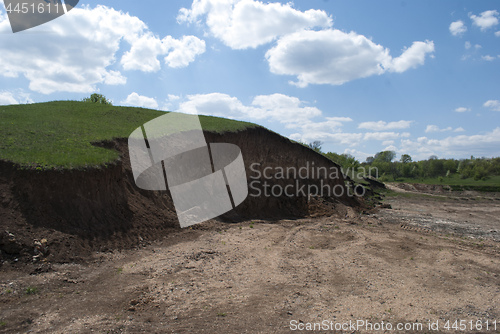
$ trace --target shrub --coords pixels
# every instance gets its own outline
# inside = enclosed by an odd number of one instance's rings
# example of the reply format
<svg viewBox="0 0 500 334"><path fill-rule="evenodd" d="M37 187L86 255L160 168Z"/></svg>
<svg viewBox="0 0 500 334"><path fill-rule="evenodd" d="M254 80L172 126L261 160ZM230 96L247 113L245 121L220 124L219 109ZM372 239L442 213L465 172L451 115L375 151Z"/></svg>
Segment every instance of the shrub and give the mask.
<svg viewBox="0 0 500 334"><path fill-rule="evenodd" d="M84 102L95 103L108 105L112 105L111 101L109 100L104 96L100 94L94 93L89 97L82 100Z"/></svg>

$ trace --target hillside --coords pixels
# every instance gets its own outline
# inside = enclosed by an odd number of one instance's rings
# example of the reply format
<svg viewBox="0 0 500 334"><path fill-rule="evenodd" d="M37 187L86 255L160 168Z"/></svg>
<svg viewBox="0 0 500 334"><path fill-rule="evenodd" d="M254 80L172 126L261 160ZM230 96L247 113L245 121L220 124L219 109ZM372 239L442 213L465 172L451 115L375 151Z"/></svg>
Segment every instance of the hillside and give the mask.
<svg viewBox="0 0 500 334"><path fill-rule="evenodd" d="M33 240L47 239L50 252L49 261L72 261L84 258L93 251L129 247L170 234L172 230L179 229L176 212L169 192L145 191L137 188L133 179L128 153L127 138L134 129L165 112L136 108L108 106L77 102L51 102L38 104L0 107L0 219L2 226L0 245L2 256L30 258L34 255ZM257 125L214 117L200 117L207 143L231 143L240 147L247 172L247 181L261 181L277 187L295 186L295 179L263 178L262 172L266 168L338 168L336 164L312 150ZM269 219L335 215L344 214L346 206L360 206L359 200L345 193L339 196L328 195L311 198L298 194L294 196L250 196L239 206L219 219L231 223L247 219ZM345 188L345 181L341 175L336 179L326 180L327 185ZM301 186L320 185L319 179L301 180ZM256 162L258 167L251 167Z"/></svg>
<svg viewBox="0 0 500 334"><path fill-rule="evenodd" d="M133 130L150 120L165 114L164 111L130 107L121 107L91 103L71 101L58 101L23 105L0 106L0 160L11 161L24 167L57 168L65 169L101 166L112 162L119 158L118 151L93 145L93 143L108 141L118 138L127 138ZM255 124L208 116L201 116L200 121L204 130L217 133L232 132L257 127Z"/></svg>

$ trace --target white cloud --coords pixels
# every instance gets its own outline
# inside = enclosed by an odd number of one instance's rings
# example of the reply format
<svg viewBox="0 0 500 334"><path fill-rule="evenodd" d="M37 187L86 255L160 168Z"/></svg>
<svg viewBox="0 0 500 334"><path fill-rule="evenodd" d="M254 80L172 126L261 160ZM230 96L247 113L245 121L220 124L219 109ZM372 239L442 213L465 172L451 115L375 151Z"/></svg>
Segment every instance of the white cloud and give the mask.
<svg viewBox="0 0 500 334"><path fill-rule="evenodd" d="M489 55L486 55L481 57L483 60L489 61L492 61L496 59L496 58Z"/></svg>
<svg viewBox="0 0 500 334"><path fill-rule="evenodd" d="M457 132L461 132L466 131L461 127L454 129L451 127L444 128L442 129L435 125L428 125L425 131L426 133L439 132L446 132L450 131Z"/></svg>
<svg viewBox="0 0 500 334"><path fill-rule="evenodd" d="M180 99L181 97L176 95L170 94L167 95L169 101L175 101Z"/></svg>
<svg viewBox="0 0 500 334"><path fill-rule="evenodd" d="M387 146L392 145L396 142L393 140L386 140L388 141L383 141L382 144L383 146Z"/></svg>
<svg viewBox="0 0 500 334"><path fill-rule="evenodd" d="M391 132L370 132L364 134L364 140L369 141L375 140L378 141L384 141L396 139L400 138L401 135L399 133Z"/></svg>
<svg viewBox="0 0 500 334"><path fill-rule="evenodd" d="M455 109L455 112L462 113L467 112L472 110L469 108L463 107L459 107Z"/></svg>
<svg viewBox="0 0 500 334"><path fill-rule="evenodd" d="M397 152L398 150L399 149L395 146L393 145L391 145L386 147L381 151L393 151Z"/></svg>
<svg viewBox="0 0 500 334"><path fill-rule="evenodd" d="M97 84L118 85L126 83L126 77L115 67L121 46L130 47L122 62L125 69L137 69L145 71L159 70L158 65L155 61L157 55L161 54L156 49L159 39L152 35L145 23L138 18L114 9L99 5L94 8L86 7L73 9L70 15L63 16L49 23L18 34L12 34L7 17L0 15L0 33L4 32L0 49L1 60L0 65L0 75L7 77L17 77L21 75L28 79L31 90L45 94L61 91L84 93L95 92ZM184 66L193 59L192 37L185 37L179 41L170 38L171 43L166 63L172 67Z"/></svg>
<svg viewBox="0 0 500 334"><path fill-rule="evenodd" d="M26 93L21 90L16 90L15 92L9 91L0 91L0 105L8 105L26 103L33 103L33 101L30 97L30 95Z"/></svg>
<svg viewBox="0 0 500 334"><path fill-rule="evenodd" d="M487 100L489 101L485 102L483 106L487 108L489 108L494 111L500 111L500 101L498 100Z"/></svg>
<svg viewBox="0 0 500 334"><path fill-rule="evenodd" d="M160 62L157 57L165 54L164 60L165 64L172 68L180 68L185 67L195 60L196 56L203 54L206 50L206 46L205 41L201 40L194 36L183 36L180 40L167 36L161 40L150 33L146 33L134 42L130 50L123 55L121 62L125 70L138 70L146 72L156 72L160 70L161 66Z"/></svg>
<svg viewBox="0 0 500 334"><path fill-rule="evenodd" d="M452 127L449 127L444 129L440 129L438 126L434 125L428 125L425 131L426 133L433 132L444 132L453 130Z"/></svg>
<svg viewBox="0 0 500 334"><path fill-rule="evenodd" d="M289 127L305 126L309 120L322 114L318 108L306 106L304 102L295 97L280 94L264 95L256 96L250 105L245 105L235 97L220 93L189 95L187 101L181 103L179 107L179 111L184 113L209 115L232 118L256 120L263 120L265 119L277 121ZM330 120L331 124L340 120L334 118Z"/></svg>
<svg viewBox="0 0 500 334"><path fill-rule="evenodd" d="M19 104L19 103L14 96L12 92L0 92L0 105L6 105Z"/></svg>
<svg viewBox="0 0 500 334"><path fill-rule="evenodd" d="M413 43L411 47L405 50L402 55L394 59L391 68L390 66L390 71L400 73L407 71L408 69L415 68L425 63L425 58L427 54L432 54L434 51L434 43L431 41L422 42L418 41Z"/></svg>
<svg viewBox="0 0 500 334"><path fill-rule="evenodd" d="M156 100L153 98L142 96L134 92L127 96L126 101L122 101L124 104L137 107L141 107L145 108L156 109L158 108L158 104Z"/></svg>
<svg viewBox="0 0 500 334"><path fill-rule="evenodd" d="M167 65L172 68L179 68L186 67L195 60L196 56L200 55L204 53L206 49L205 41L201 40L194 36L183 36L181 40L174 39L170 36L168 36L162 40L165 46L169 53L164 59Z"/></svg>
<svg viewBox="0 0 500 334"><path fill-rule="evenodd" d="M292 75L297 76L298 82L290 82L300 87L305 87L309 84L325 84L340 85L353 80L382 74L388 70L395 72L402 72L423 64L426 54L434 51L434 42L416 42L399 57L393 59L389 54L389 50L380 45L376 44L364 36L353 32L347 33L334 29L319 31L301 31L287 35L279 39L276 46L267 51L266 56L272 73L283 75Z"/></svg>
<svg viewBox="0 0 500 334"><path fill-rule="evenodd" d="M252 103L253 106L257 107L254 111L253 117L257 119L264 119L268 118L289 124L290 126L294 126L294 124L306 122L310 119L322 114L319 108L303 106L303 102L297 98L288 96L281 94L274 94L270 95L263 95L255 97Z"/></svg>
<svg viewBox="0 0 500 334"><path fill-rule="evenodd" d="M498 18L499 14L497 10L489 10L481 13L479 16L471 14L470 17L473 22L473 24L481 29L481 31L484 31L492 27L496 26L499 22Z"/></svg>
<svg viewBox="0 0 500 334"><path fill-rule="evenodd" d="M406 129L410 127L413 121L409 121L401 120L402 121L392 122L379 121L377 122L363 122L358 125L359 130L360 129L365 129L375 131L381 131L399 129Z"/></svg>
<svg viewBox="0 0 500 334"><path fill-rule="evenodd" d="M211 34L222 41L226 45L234 49L240 49L253 48L271 42L280 36L295 32L299 30L317 27L326 28L332 26L332 19L327 13L321 10L309 10L302 12L293 8L292 3L282 4L277 2L267 3L251 0L194 0L190 9L183 8L179 11L178 22L200 23L203 16Z"/></svg>
<svg viewBox="0 0 500 334"><path fill-rule="evenodd" d="M500 37L500 31L496 31L498 32L495 32L495 36L498 37Z"/></svg>
<svg viewBox="0 0 500 334"><path fill-rule="evenodd" d="M401 150L407 152L413 152L411 156L415 155L419 159L424 159L433 154L440 156L454 156L454 157L475 155L474 156L500 156L500 126L493 130L493 131L483 134L469 136L463 135L448 137L442 140L430 139L426 137L421 137L416 140L402 140L401 145Z"/></svg>
<svg viewBox="0 0 500 334"><path fill-rule="evenodd" d="M472 47L471 43L468 41L466 41L464 46L466 50L467 48L467 50L470 49Z"/></svg>
<svg viewBox="0 0 500 334"><path fill-rule="evenodd" d="M458 21L452 22L449 27L450 33L455 36L460 36L464 34L467 30L467 28L463 22L464 21L459 20Z"/></svg>
<svg viewBox="0 0 500 334"><path fill-rule="evenodd" d="M327 132L322 132L316 133L310 132L312 133L295 133L289 136L291 139L307 143L317 140L332 144L336 144L351 147L358 146L362 142L363 138L363 133L356 133L334 132L335 133Z"/></svg>

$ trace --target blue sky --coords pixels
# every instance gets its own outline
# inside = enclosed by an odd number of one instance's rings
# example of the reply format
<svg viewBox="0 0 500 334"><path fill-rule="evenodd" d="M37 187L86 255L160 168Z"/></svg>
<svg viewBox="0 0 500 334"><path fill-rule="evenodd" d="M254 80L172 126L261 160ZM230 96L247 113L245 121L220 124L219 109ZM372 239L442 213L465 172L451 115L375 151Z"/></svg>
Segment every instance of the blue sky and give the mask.
<svg viewBox="0 0 500 334"><path fill-rule="evenodd" d="M80 1L76 8L58 19L26 31L13 34L4 7L0 5L0 105L57 100L79 100L95 92L102 93L117 105L129 105L228 117L257 123L290 138L304 142L323 141L323 151L352 154L362 161L368 156L387 149L410 155L416 160L435 155L439 157L500 156L500 3L496 1L366 1L298 0L294 2L263 2L251 0L193 0L146 1L109 0L101 2Z"/></svg>

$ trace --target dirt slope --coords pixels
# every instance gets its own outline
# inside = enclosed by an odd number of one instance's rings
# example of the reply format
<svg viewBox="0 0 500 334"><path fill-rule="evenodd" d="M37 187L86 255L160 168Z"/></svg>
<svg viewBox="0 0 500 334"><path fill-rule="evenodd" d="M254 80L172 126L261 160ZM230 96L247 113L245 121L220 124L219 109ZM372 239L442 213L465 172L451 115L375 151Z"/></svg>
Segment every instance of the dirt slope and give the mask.
<svg viewBox="0 0 500 334"><path fill-rule="evenodd" d="M7 162L0 162L0 248L2 257L9 260L30 259L34 254L34 240L46 239L50 254L46 254L49 261L74 261L86 258L94 251L132 247L167 235L179 227L174 207L169 192L152 192L138 189L133 182L126 139L120 139L109 143L98 144L116 149L121 152L121 160L105 168L85 171L49 171L21 170ZM250 165L259 162L261 171L267 167L291 167L298 168L307 166L311 169L319 167L337 167L331 161L302 146L263 128L257 128L235 133L218 134L206 133L207 142L224 142L236 144L241 148L249 180L255 173L251 174ZM312 215L330 215L338 211L337 206L358 206L360 202L347 196L310 200L306 197L250 197L236 209L221 218L227 221L236 221L244 219L306 217ZM295 180L265 180L272 184L287 185ZM338 179L328 180L331 185L345 185L341 174ZM317 184L319 180L303 180L305 184Z"/></svg>

